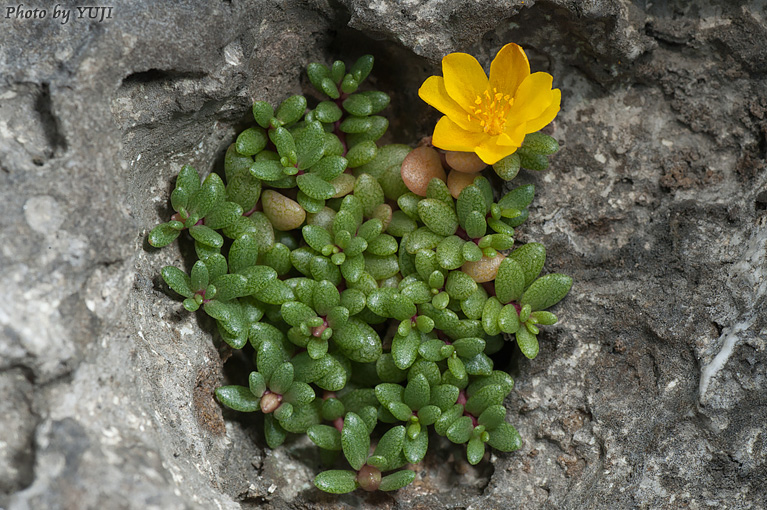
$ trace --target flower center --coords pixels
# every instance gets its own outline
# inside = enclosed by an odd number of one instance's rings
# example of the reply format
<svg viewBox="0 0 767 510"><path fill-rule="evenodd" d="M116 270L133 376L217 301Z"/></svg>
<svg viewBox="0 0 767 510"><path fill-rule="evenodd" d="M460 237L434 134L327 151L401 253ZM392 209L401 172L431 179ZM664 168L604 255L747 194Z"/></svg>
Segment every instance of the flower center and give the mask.
<svg viewBox="0 0 767 510"><path fill-rule="evenodd" d="M505 128L506 118L515 99L510 96L499 92L494 87L492 93L488 90L484 91L484 95L478 95L474 102L469 108L473 115L469 114L468 117L471 122L472 118L479 121L485 133L495 136L503 133Z"/></svg>

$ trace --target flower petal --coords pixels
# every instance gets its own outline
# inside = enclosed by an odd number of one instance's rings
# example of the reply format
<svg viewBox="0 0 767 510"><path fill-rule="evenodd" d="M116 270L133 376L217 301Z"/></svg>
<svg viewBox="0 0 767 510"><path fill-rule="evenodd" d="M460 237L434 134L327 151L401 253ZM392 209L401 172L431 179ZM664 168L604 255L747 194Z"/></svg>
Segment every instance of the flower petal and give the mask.
<svg viewBox="0 0 767 510"><path fill-rule="evenodd" d="M530 73L530 68L528 60L522 48L518 44L511 43L506 45L500 50L491 64L490 71L490 88L506 94L514 95L519 86Z"/></svg>
<svg viewBox="0 0 767 510"><path fill-rule="evenodd" d="M511 108L507 117L507 122L519 123L525 121L536 119L551 105L553 97L551 88L553 80L552 76L547 73L541 72L537 72L527 77L520 85L514 98L514 103Z"/></svg>
<svg viewBox="0 0 767 510"><path fill-rule="evenodd" d="M490 137L483 132L475 132L464 130L457 124L447 117L442 117L438 122L435 128L432 140L433 145L439 148L447 150L467 152L474 152L475 148L485 139Z"/></svg>
<svg viewBox="0 0 767 510"><path fill-rule="evenodd" d="M496 163L505 157L513 153L517 150L518 146L508 146L498 144L498 137L492 137L485 140L473 150L486 164L491 165Z"/></svg>
<svg viewBox="0 0 767 510"><path fill-rule="evenodd" d="M555 88L552 92L552 102L540 116L535 119L529 120L526 125L526 132L531 133L540 130L554 120L560 109L561 95L561 91Z"/></svg>
<svg viewBox="0 0 767 510"><path fill-rule="evenodd" d="M418 92L420 98L430 105L446 115L462 128L471 131L481 131L482 129L478 122L469 120L469 113L465 110L449 96L445 88L444 79L438 76L431 76L423 83Z"/></svg>
<svg viewBox="0 0 767 510"><path fill-rule="evenodd" d="M475 99L487 90L488 80L482 67L473 56L463 53L450 53L442 59L442 67L445 87L449 96L465 109L474 105Z"/></svg>

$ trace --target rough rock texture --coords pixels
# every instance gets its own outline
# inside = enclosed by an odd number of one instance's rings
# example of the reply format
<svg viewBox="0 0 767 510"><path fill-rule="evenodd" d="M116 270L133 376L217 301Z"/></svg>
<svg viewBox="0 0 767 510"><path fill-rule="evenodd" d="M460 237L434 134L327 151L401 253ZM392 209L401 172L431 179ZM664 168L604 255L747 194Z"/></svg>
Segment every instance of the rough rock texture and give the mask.
<svg viewBox="0 0 767 510"><path fill-rule="evenodd" d="M504 0L427 2L380 0L240 2L120 2L109 19L70 18L18 19L0 12L0 284L4 296L0 304L0 509L130 509L342 508L365 505L387 508L765 508L767 504L767 179L767 4L763 1L514 1ZM311 488L317 454L304 439L270 452L252 422L221 412L211 392L224 378L223 357L209 320L186 313L157 276L162 265L185 263L179 248L149 249L144 237L151 227L168 217L168 194L181 164L190 163L205 172L220 169L223 151L244 124L253 98L277 101L302 89L301 68L309 61L376 54L378 85L393 95L393 139L410 144L429 133L437 114L418 101L414 91L448 51L468 51L487 63L508 40L525 46L534 70L550 71L563 92L562 111L550 132L565 144L550 171L518 178L537 185L535 208L519 239L542 241L548 248L547 270L571 273L577 283L557 311L562 321L543 335L541 354L533 362L515 356L510 367L518 383L508 402L524 448L473 468L461 461L461 450L445 442L425 461L413 486L392 495L330 497Z"/></svg>

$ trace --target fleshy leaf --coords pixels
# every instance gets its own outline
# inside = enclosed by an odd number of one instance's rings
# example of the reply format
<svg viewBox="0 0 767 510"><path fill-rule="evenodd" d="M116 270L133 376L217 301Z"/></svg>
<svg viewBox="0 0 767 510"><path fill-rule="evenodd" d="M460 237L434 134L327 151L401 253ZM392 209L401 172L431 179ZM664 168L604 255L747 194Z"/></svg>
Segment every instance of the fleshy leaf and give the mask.
<svg viewBox="0 0 767 510"><path fill-rule="evenodd" d="M317 488L325 492L333 494L344 494L354 491L357 487L356 477L358 473L348 470L330 470L319 473L314 479L314 483Z"/></svg>
<svg viewBox="0 0 767 510"><path fill-rule="evenodd" d="M390 428L383 436L382 436L377 445L373 455L382 457L387 460L387 464L384 468L384 470L396 461L397 457L400 455L405 437L405 427L401 425Z"/></svg>
<svg viewBox="0 0 767 510"><path fill-rule="evenodd" d="M307 434L312 441L318 446L323 449L335 451L339 451L342 450L341 439L341 434L335 427L319 424L311 426L307 431Z"/></svg>
<svg viewBox="0 0 767 510"><path fill-rule="evenodd" d="M380 487L379 485L379 490L384 491L391 491L400 489L410 484L415 478L416 474L414 471L405 469L382 477Z"/></svg>
<svg viewBox="0 0 767 510"><path fill-rule="evenodd" d="M473 429L472 420L470 416L462 416L452 423L446 432L447 438L454 443L458 444L462 444L467 442L471 436L471 433Z"/></svg>
<svg viewBox="0 0 767 510"><path fill-rule="evenodd" d="M454 209L441 200L429 198L421 200L418 204L418 212L419 216L423 222L431 231L440 236L449 236L454 234L458 226L458 220Z"/></svg>
<svg viewBox="0 0 767 510"><path fill-rule="evenodd" d="M545 248L541 243L528 243L512 251L509 257L517 262L525 273L525 288L529 287L538 276L542 270L545 260L546 253Z"/></svg>
<svg viewBox="0 0 767 510"><path fill-rule="evenodd" d="M489 431L489 437L488 444L493 447L501 451L508 452L514 451L520 448L522 443L521 437L515 428L511 425L507 423L502 423L496 428Z"/></svg>
<svg viewBox="0 0 767 510"><path fill-rule="evenodd" d="M361 418L353 412L349 412L344 419L344 424L341 433L341 441L344 454L347 460L353 469L358 470L363 466L367 458L370 445L370 438L365 424Z"/></svg>
<svg viewBox="0 0 767 510"><path fill-rule="evenodd" d="M177 222L170 222L158 225L151 230L148 236L148 240L149 244L157 248L161 248L168 245L178 237L180 233L180 229L175 228L171 225ZM183 229L183 224L180 225Z"/></svg>
<svg viewBox="0 0 767 510"><path fill-rule="evenodd" d="M260 398L255 396L248 387L232 385L219 387L215 392L218 399L221 403L232 409L243 412L253 412L259 410Z"/></svg>
<svg viewBox="0 0 767 510"><path fill-rule="evenodd" d="M558 273L552 273L543 276L533 282L525 292L520 301L521 306L529 304L533 311L543 310L552 306L557 303L567 295L572 285L572 277Z"/></svg>
<svg viewBox="0 0 767 510"><path fill-rule="evenodd" d="M539 351L539 344L536 335L532 334L526 327L520 327L516 332L516 339L520 349L525 356L530 359L534 359L537 355Z"/></svg>
<svg viewBox="0 0 767 510"><path fill-rule="evenodd" d="M223 245L223 237L216 231L204 225L196 225L189 228L190 235L197 241L205 245L217 248L221 248Z"/></svg>
<svg viewBox="0 0 767 510"><path fill-rule="evenodd" d="M408 436L405 437L403 445L403 454L409 463L416 464L422 461L428 449L428 431L424 428L422 428L420 433L412 439Z"/></svg>
<svg viewBox="0 0 767 510"><path fill-rule="evenodd" d="M192 297L194 295L194 291L191 286L191 279L185 272L173 266L167 266L162 269L162 276L164 280L170 288L182 296L188 298Z"/></svg>
<svg viewBox="0 0 767 510"><path fill-rule="evenodd" d="M403 400L413 411L417 411L429 403L430 395L430 386L424 375L419 374L408 381L403 394Z"/></svg>
<svg viewBox="0 0 767 510"><path fill-rule="evenodd" d="M480 439L476 437L472 437L469 441L467 445L467 459L470 464L475 465L479 463L482 459L484 455L485 451L485 444Z"/></svg>

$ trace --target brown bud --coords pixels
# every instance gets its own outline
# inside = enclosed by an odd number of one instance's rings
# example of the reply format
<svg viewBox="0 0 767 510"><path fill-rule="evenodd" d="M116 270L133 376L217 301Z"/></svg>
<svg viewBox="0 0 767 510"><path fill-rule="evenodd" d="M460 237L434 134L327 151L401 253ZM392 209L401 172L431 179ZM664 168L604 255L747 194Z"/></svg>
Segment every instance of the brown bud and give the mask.
<svg viewBox="0 0 767 510"><path fill-rule="evenodd" d="M371 492L378 490L380 485L382 476L380 470L372 466L366 464L358 471L357 478L357 482L363 490Z"/></svg>
<svg viewBox="0 0 767 510"><path fill-rule="evenodd" d="M261 410L264 414L268 414L273 412L280 406L282 399L282 395L270 392L266 392L262 397L260 402L260 406Z"/></svg>

